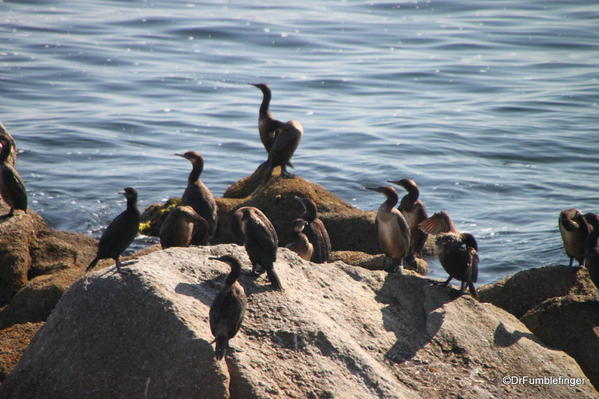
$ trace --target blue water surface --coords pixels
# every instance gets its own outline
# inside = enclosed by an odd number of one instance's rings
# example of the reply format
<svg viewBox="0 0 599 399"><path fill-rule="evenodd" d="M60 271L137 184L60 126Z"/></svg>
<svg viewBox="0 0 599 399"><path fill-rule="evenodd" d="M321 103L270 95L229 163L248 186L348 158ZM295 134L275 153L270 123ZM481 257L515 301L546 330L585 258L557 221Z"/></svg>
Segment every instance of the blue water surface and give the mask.
<svg viewBox="0 0 599 399"><path fill-rule="evenodd" d="M27 185L31 204L54 228L100 235L103 227L125 206L117 192L129 185L139 189L141 207L182 194L190 164L172 153L194 149L200 151L207 161L202 179L218 196L233 182L250 173L266 157L257 132L257 113L262 94L247 83L268 82L273 90L272 112L281 120L299 120L306 132L294 158L295 172L322 185L361 209L376 209L383 197L362 187L411 176L418 183L429 211L447 210L461 230L474 233L480 243L480 282L491 282L518 270L555 263L566 264L557 225L559 210L572 207L599 212L598 174L599 170L599 4L592 1L523 2L519 1L303 1L301 6L279 2L225 1L73 1L0 1L0 119L17 140L20 152L17 166ZM433 262L433 276L444 277L444 272Z"/></svg>

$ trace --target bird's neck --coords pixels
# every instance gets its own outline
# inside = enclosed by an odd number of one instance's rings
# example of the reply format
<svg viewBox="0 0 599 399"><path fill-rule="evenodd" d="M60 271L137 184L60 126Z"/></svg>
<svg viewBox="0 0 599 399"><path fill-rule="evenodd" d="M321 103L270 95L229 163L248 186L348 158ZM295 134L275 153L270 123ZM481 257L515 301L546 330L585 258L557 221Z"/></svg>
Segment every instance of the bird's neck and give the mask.
<svg viewBox="0 0 599 399"><path fill-rule="evenodd" d="M269 106L271 99L271 93L268 91L263 91L263 99L259 110L260 116L267 116L272 118L272 116L269 111Z"/></svg>
<svg viewBox="0 0 599 399"><path fill-rule="evenodd" d="M132 199L127 199L127 210L130 211L139 212L137 205L137 199L135 198L130 198Z"/></svg>
<svg viewBox="0 0 599 399"><path fill-rule="evenodd" d="M227 277L225 283L230 286L234 284L237 280L239 277L241 270L241 268L239 264L235 265L231 265L231 271Z"/></svg>
<svg viewBox="0 0 599 399"><path fill-rule="evenodd" d="M193 166L191 171L188 177L188 183L191 184L196 182L199 178L202 172L203 168L203 163L199 162L197 163L193 163Z"/></svg>
<svg viewBox="0 0 599 399"><path fill-rule="evenodd" d="M412 189L409 189L407 194L402 198L401 203L402 207L411 207L418 200L419 196L419 191L416 189L410 188Z"/></svg>
<svg viewBox="0 0 599 399"><path fill-rule="evenodd" d="M312 222L316 219L317 215L317 211L313 204L311 203L307 203L309 204L305 204L305 211L303 217L306 221L311 222Z"/></svg>
<svg viewBox="0 0 599 399"><path fill-rule="evenodd" d="M390 209L392 208L397 204L398 200L398 195L395 193L388 193L387 196L387 200L383 203Z"/></svg>

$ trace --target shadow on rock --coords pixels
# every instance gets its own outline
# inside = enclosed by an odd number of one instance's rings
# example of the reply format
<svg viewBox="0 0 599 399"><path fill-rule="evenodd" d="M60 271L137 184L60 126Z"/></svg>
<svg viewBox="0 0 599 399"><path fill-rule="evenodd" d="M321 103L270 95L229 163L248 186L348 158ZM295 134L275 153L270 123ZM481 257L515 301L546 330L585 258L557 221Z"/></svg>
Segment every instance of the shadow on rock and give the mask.
<svg viewBox="0 0 599 399"><path fill-rule="evenodd" d="M506 328L503 322L501 322L495 331L494 336L494 341L495 345L502 347L507 347L512 345L518 342L522 337L527 338L539 344L540 345L545 346L535 335L529 332L516 331L509 332Z"/></svg>
<svg viewBox="0 0 599 399"><path fill-rule="evenodd" d="M402 363L413 358L416 353L433 339L442 326L445 313L442 307L453 300L448 288L431 285L430 281L404 271L404 275L390 274L386 277L382 288L376 296L377 301L389 305L382 309L383 323L386 330L394 332L397 337L397 342L386 352L386 357L394 362Z"/></svg>

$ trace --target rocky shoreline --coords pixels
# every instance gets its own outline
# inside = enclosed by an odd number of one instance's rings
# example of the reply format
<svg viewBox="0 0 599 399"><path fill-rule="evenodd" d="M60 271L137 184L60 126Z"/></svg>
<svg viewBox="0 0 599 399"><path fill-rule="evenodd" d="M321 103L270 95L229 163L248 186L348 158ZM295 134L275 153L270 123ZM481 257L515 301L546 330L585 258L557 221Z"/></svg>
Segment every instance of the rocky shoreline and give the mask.
<svg viewBox="0 0 599 399"><path fill-rule="evenodd" d="M255 206L265 211L281 235L281 243L287 243L290 221L301 211L293 195L313 197L333 241L333 263L318 265L306 262L281 247L276 267L287 281L285 293L275 293L244 275L241 282L251 295L249 318L232 344L241 348L221 365L213 363L207 319L208 305L222 281L226 266L209 263L205 256L231 252L248 262L242 247L232 244L161 251L158 245L147 248L126 263L134 275L119 277L110 267L84 276L84 266L94 257L97 241L87 235L62 232L49 228L33 210L0 222L0 383L0 398L76 396L95 391L86 397L170 396L191 397L201 392L208 397L344 397L351 392L352 397L596 397L599 384L598 336L599 310L596 290L585 269L551 266L526 270L480 289L481 304L468 296L454 297L448 289L430 286L430 280L412 271L396 277L377 270L386 267L375 240L362 240L366 234L375 237L374 212L356 209L318 185L301 178L287 179L273 177L267 185L253 186L250 178L241 179L218 200L219 211L218 243L234 243L228 224L231 211L240 206ZM577 386L559 385L502 384L500 377L507 375L583 377L587 382ZM156 232L167 208L161 204L147 208L142 222L145 234ZM141 370L118 355L134 348L137 361L148 364ZM141 330L156 342L134 343L120 334L138 336ZM181 379L175 375L185 363L187 368L200 367L203 372L181 371ZM124 362L102 362L113 355ZM179 332L170 337L167 328L173 328ZM73 381L85 380L84 389ZM97 269L113 263L103 261ZM418 270L425 273L425 261ZM147 307L140 298L150 299ZM126 385L130 391L118 390Z"/></svg>

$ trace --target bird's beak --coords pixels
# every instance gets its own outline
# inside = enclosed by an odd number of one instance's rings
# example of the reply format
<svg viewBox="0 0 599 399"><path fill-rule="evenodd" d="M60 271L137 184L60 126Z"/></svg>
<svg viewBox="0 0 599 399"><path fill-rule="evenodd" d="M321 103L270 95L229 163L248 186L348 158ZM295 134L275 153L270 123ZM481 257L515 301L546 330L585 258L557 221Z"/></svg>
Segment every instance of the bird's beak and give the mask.
<svg viewBox="0 0 599 399"><path fill-rule="evenodd" d="M399 185L399 182L401 181L397 181L387 180L386 182L394 184Z"/></svg>
<svg viewBox="0 0 599 399"><path fill-rule="evenodd" d="M176 153L173 155L183 157L185 158L185 155L181 153Z"/></svg>
<svg viewBox="0 0 599 399"><path fill-rule="evenodd" d="M365 189L378 192L378 187L368 187L364 186Z"/></svg>

